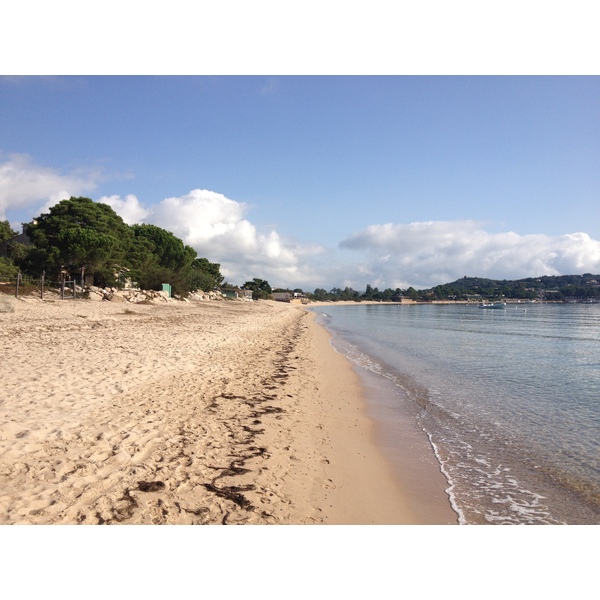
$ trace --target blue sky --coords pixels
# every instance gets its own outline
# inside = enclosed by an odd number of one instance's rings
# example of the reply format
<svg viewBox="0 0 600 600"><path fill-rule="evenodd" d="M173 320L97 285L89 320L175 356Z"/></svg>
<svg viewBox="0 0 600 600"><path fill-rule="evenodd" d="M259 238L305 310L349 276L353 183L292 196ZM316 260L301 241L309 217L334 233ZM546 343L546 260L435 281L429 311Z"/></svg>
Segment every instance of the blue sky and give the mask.
<svg viewBox="0 0 600 600"><path fill-rule="evenodd" d="M585 76L51 76L0 78L0 216L15 225L35 217L61 198L79 194L110 204L128 222L150 222L172 231L212 261L221 263L229 281L240 284L252 277L267 278L272 285L304 288L326 287L428 287L466 275L502 278L600 271L600 77Z"/></svg>
<svg viewBox="0 0 600 600"><path fill-rule="evenodd" d="M0 41L0 171L0 214L17 228L65 197L81 195L110 204L128 223L149 222L170 230L220 267L229 282L240 284L253 277L267 278L273 286L300 287L311 292L317 287L430 287L465 275L508 279L547 274L600 272L600 91L598 35L586 3L576 0L567 6L506 1L501 10L476 2L389 3L374 0L366 12L359 4L305 1L301 9L266 0L199 6L193 16L186 4L173 0L171 12L144 10L108 0L81 23L68 4L59 0L51 6L34 2L11 7L6 31ZM38 19L30 21L31 4L37 4Z"/></svg>

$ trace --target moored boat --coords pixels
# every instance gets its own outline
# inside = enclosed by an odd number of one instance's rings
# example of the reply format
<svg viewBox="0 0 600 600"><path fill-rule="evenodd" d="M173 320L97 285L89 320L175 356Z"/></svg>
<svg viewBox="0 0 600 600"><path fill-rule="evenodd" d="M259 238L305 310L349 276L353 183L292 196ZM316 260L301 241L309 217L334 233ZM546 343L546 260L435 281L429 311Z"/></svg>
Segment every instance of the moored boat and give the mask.
<svg viewBox="0 0 600 600"><path fill-rule="evenodd" d="M500 302L496 303L492 303L488 304L484 303L478 305L478 308L485 309L505 309L506 307L506 302Z"/></svg>

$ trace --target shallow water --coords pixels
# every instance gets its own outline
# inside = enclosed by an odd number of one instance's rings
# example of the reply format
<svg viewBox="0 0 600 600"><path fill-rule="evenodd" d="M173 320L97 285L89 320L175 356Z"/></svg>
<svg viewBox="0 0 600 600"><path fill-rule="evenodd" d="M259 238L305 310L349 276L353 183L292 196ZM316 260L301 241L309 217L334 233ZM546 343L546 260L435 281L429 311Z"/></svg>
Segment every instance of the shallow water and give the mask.
<svg viewBox="0 0 600 600"><path fill-rule="evenodd" d="M331 343L359 367L394 382L398 406L407 400L419 406L418 422L427 434L449 484L448 493L461 523L535 524L558 523L600 524L600 305L509 304L505 310L482 310L473 305L354 305L315 307L321 321L334 335Z"/></svg>

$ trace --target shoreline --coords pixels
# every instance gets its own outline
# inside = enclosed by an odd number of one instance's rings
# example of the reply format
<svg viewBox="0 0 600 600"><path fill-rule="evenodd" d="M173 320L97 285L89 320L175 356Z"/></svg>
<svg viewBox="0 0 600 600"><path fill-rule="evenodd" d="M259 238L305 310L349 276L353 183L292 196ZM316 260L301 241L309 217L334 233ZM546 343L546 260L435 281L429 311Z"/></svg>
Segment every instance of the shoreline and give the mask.
<svg viewBox="0 0 600 600"><path fill-rule="evenodd" d="M414 509L424 502L407 489L411 479L399 477L379 445L377 425L368 414L363 384L349 361L330 346L328 333L304 307L264 301L254 303L226 302L167 303L152 306L102 302L24 299L7 301L11 308L0 312L2 394L0 402L0 524L108 523L157 524L392 524L442 522Z"/></svg>
<svg viewBox="0 0 600 600"><path fill-rule="evenodd" d="M445 490L448 486L426 436L416 425L416 414L409 405L399 414L397 406L391 406L380 399L390 397L389 382L358 369L331 344L332 334L316 321L316 314L312 312L311 321L314 336L317 379L325 382L323 393L325 397L337 398L325 416L326 429L330 432L332 455L335 461L330 474L340 483L331 494L332 500L338 503L332 514L326 516L326 522L340 524L362 523L381 524L454 524L458 522ZM403 443L398 445L398 439L403 439Z"/></svg>

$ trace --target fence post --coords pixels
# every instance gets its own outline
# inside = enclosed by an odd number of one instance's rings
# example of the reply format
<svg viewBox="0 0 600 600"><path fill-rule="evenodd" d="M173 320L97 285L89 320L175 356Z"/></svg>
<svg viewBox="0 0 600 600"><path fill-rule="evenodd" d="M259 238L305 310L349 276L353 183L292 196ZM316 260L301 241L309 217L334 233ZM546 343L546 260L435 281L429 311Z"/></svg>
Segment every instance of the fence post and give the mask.
<svg viewBox="0 0 600 600"><path fill-rule="evenodd" d="M61 278L60 283L61 295L61 299L64 300L64 296L65 280L65 275L64 271L61 270Z"/></svg>
<svg viewBox="0 0 600 600"><path fill-rule="evenodd" d="M73 292L73 299L76 299L76 283L74 277L72 282Z"/></svg>
<svg viewBox="0 0 600 600"><path fill-rule="evenodd" d="M42 271L41 278L41 288L40 295L41 293L41 298L43 301L44 291L44 287L45 271Z"/></svg>
<svg viewBox="0 0 600 600"><path fill-rule="evenodd" d="M16 280L16 298L20 297L19 296L19 286L21 278L21 272L19 268Z"/></svg>

